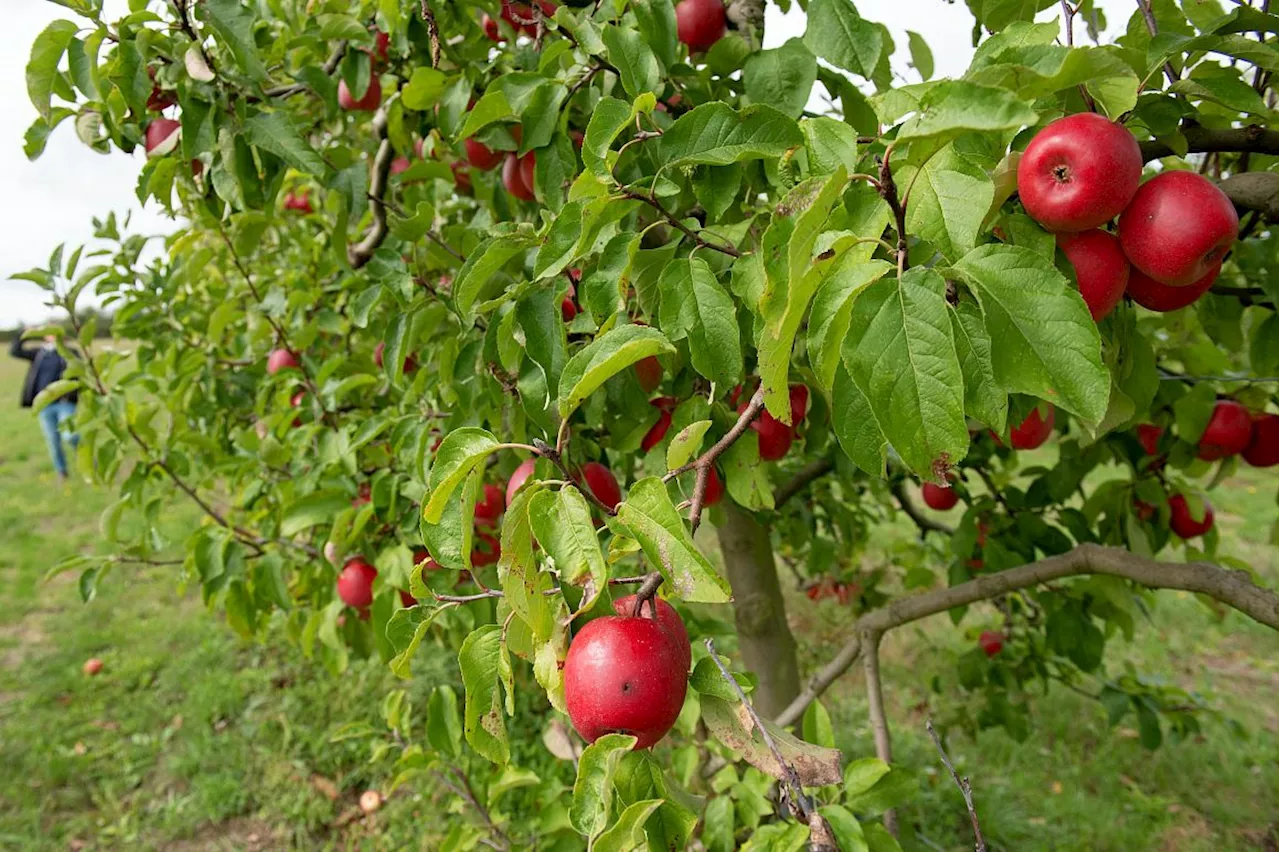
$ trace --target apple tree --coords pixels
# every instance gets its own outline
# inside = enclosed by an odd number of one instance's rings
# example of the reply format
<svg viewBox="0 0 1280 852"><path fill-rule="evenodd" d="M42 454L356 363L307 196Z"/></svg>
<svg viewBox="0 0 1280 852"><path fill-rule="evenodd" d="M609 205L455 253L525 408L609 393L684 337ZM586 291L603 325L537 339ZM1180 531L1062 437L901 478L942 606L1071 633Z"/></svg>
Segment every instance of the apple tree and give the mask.
<svg viewBox="0 0 1280 852"><path fill-rule="evenodd" d="M36 39L26 73L38 117L25 138L32 159L64 122L95 151L140 151L137 198L171 212L176 228L159 246L110 216L96 223L105 248L54 252L47 267L23 273L73 316L72 368L45 398L79 387L79 469L119 494L101 520L114 554L68 557L86 601L112 573L171 552L156 525L173 501L193 501L205 520L187 536L179 574L245 638L292 642L331 673L374 655L407 681L385 699L386 732L363 732L394 786L445 786L469 816L438 826L442 847L677 848L896 849L894 811L915 783L893 760L877 654L884 633L940 612L976 637L937 696L944 730L998 726L1023 739L1035 721L1030 693L1050 681L1091 685L1114 722L1132 715L1147 746L1196 731L1198 698L1105 664L1163 588L1190 591L1276 628L1277 600L1216 534L1210 492L1241 466L1277 464L1276 15L1264 4L1138 0L1116 44L1095 42L1105 20L1091 1L1017 3L972 0L974 59L961 78L935 78L929 46L914 33L904 46L847 0L809 0L804 36L764 50L761 0L499 3L377 0L131 0L125 18L105 20L101 0L56 0L67 12ZM834 597L848 612L847 643L832 660L797 660L778 565L812 598ZM865 677L876 754L841 755L819 696L855 664ZM99 349L75 310L90 288L114 313L117 346ZM877 568L864 557L900 517L920 531ZM999 613L998 629L978 630L970 613Z"/></svg>

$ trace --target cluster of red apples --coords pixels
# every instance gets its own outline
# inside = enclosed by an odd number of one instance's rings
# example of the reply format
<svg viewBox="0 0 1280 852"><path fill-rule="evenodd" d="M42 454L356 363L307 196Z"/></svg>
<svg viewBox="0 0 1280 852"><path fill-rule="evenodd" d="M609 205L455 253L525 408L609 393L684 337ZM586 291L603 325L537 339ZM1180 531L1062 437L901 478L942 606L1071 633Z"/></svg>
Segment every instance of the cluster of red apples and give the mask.
<svg viewBox="0 0 1280 852"><path fill-rule="evenodd" d="M1143 157L1135 137L1122 126L1094 113L1079 113L1056 120L1037 133L1020 158L1017 173L1018 192L1026 213L1055 235L1058 244L1074 268L1081 294L1096 322L1108 314L1126 293L1139 305L1160 313L1175 310L1193 303L1212 286L1238 233L1239 220L1233 204L1216 184L1195 172L1166 170L1142 184ZM1103 228L1119 216L1114 234Z"/></svg>

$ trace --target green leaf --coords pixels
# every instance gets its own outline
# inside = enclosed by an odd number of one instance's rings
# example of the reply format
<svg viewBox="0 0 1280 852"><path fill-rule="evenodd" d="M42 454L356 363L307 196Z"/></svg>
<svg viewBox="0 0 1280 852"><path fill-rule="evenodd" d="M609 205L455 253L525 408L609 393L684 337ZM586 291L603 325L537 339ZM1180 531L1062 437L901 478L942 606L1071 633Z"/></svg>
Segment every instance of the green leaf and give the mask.
<svg viewBox="0 0 1280 852"><path fill-rule="evenodd" d="M420 605L396 610L387 623L385 631L387 639L396 654L389 664L391 671L399 677L407 679L411 677L410 665L413 657L435 618L443 609L438 605Z"/></svg>
<svg viewBox="0 0 1280 852"><path fill-rule="evenodd" d="M915 115L903 125L897 137L899 141L930 139L939 141L952 139L970 132L991 132L1015 130L1038 123L1038 115L1032 107L1010 91L964 81L947 80L930 87L918 103Z"/></svg>
<svg viewBox="0 0 1280 852"><path fill-rule="evenodd" d="M1028 22L1034 19L1035 14L1055 4L1053 0L974 0L969 6L978 22L992 33L997 33L1016 22ZM1054 26L1056 34L1057 26L1055 22Z"/></svg>
<svg viewBox="0 0 1280 852"><path fill-rule="evenodd" d="M631 324L623 324L598 337L571 358L561 375L558 409L561 418L567 418L578 405L615 374L649 356L674 354L675 349L662 333L650 327Z"/></svg>
<svg viewBox="0 0 1280 852"><path fill-rule="evenodd" d="M45 387L35 396L31 406L33 413L37 414L53 402L80 387L80 382L75 379L58 379Z"/></svg>
<svg viewBox="0 0 1280 852"><path fill-rule="evenodd" d="M836 66L871 80L881 60L884 48L882 31L875 24L862 18L850 0L810 0L804 41L814 54Z"/></svg>
<svg viewBox="0 0 1280 852"><path fill-rule="evenodd" d="M1072 48L1049 44L1028 44L1007 47L997 52L988 52L981 67L968 73L967 78L976 83L1007 89L1021 99L1029 101L1044 97L1088 83L1109 117L1116 117L1134 107L1137 98L1138 76L1115 47L1082 47Z"/></svg>
<svg viewBox="0 0 1280 852"><path fill-rule="evenodd" d="M428 523L434 524L439 522L449 497L466 476L474 469L485 462L487 458L498 446L498 441L486 430L475 427L464 427L450 432L443 440L435 455L430 474L428 485L430 496L423 508L423 518Z"/></svg>
<svg viewBox="0 0 1280 852"><path fill-rule="evenodd" d="M582 235L582 222L584 203L580 201L570 201L563 206L548 229L544 240L539 249L534 267L534 279L538 280L553 275L558 275L574 258L579 239Z"/></svg>
<svg viewBox="0 0 1280 852"><path fill-rule="evenodd" d="M678 37L676 17L672 0L636 0L629 5L636 18L639 29L662 67L668 67L677 61L677 49Z"/></svg>
<svg viewBox="0 0 1280 852"><path fill-rule="evenodd" d="M902 186L912 186L906 221L908 233L916 234L930 243L949 260L956 261L973 247L994 196L994 186L986 170L956 150L953 145L947 145L935 154L920 168L908 165L899 169L895 179Z"/></svg>
<svg viewBox="0 0 1280 852"><path fill-rule="evenodd" d="M928 80L934 74L934 62L931 50L923 37L919 33L908 30L908 47L912 59L911 63L924 80Z"/></svg>
<svg viewBox="0 0 1280 852"><path fill-rule="evenodd" d="M530 523L529 503L541 490L531 486L522 489L511 505L506 508L501 527L501 552L499 567L505 601L528 627L535 642L540 644L550 640L555 629L558 614L550 596L543 593L552 589L551 574L541 571L534 555L534 533Z"/></svg>
<svg viewBox="0 0 1280 852"><path fill-rule="evenodd" d="M700 420L692 423L676 434L669 444L667 450L667 465L669 470L674 470L682 466L693 458L701 448L705 434L712 424L712 420Z"/></svg>
<svg viewBox="0 0 1280 852"><path fill-rule="evenodd" d="M584 749L578 763L578 768L569 815L571 824L578 833L594 839L608 824L613 794L613 779L619 759L634 748L637 740L634 736L616 733L610 733L602 736Z"/></svg>
<svg viewBox="0 0 1280 852"><path fill-rule="evenodd" d="M502 290L502 284L494 281L495 276L510 261L538 243L537 239L528 229L520 229L513 233L487 239L472 251L454 279L453 288L455 303L459 312L467 322L473 320L479 304Z"/></svg>
<svg viewBox="0 0 1280 852"><path fill-rule="evenodd" d="M867 287L856 299L842 356L843 362L869 404L876 423L910 470L925 479L936 481L967 453L968 437L963 408L963 380L945 297L946 283L936 271L917 267L907 271L900 279L883 279Z"/></svg>
<svg viewBox="0 0 1280 852"><path fill-rule="evenodd" d="M645 823L649 818L664 802L660 799L637 801L625 808L613 825L599 835L591 846L592 852L627 852L645 847Z"/></svg>
<svg viewBox="0 0 1280 852"><path fill-rule="evenodd" d="M317 152L301 136L285 113L279 112L263 112L250 117L245 123L245 131L250 143L277 156L298 170L323 178L327 173L327 168Z"/></svg>
<svg viewBox="0 0 1280 852"><path fill-rule="evenodd" d="M887 442L872 413L870 404L862 390L851 377L842 360L838 365L832 391L832 421L837 439L845 453L857 467L875 476L883 476L887 454Z"/></svg>
<svg viewBox="0 0 1280 852"><path fill-rule="evenodd" d="M194 8L211 26L218 37L227 45L241 70L254 80L260 82L266 79L267 71L259 55L254 36L255 16L238 0L206 0Z"/></svg>
<svg viewBox="0 0 1280 852"><path fill-rule="evenodd" d="M665 484L657 477L638 480L630 489L626 500L619 506L617 517L608 519L611 527L620 527L625 534L639 542L647 558L662 574L665 581L681 600L690 602L723 603L731 598L727 582L720 576L695 544L683 520L672 503Z"/></svg>
<svg viewBox="0 0 1280 852"><path fill-rule="evenodd" d="M528 294L516 304L516 317L524 338L525 352L544 373L548 396L553 397L557 394L561 375L568 359L567 348L566 326L562 319L560 302L548 288Z"/></svg>
<svg viewBox="0 0 1280 852"><path fill-rule="evenodd" d="M341 511L350 507L350 497L342 491L325 490L312 492L297 499L284 510L281 521L281 534L286 537L295 535L303 530L329 521Z"/></svg>
<svg viewBox="0 0 1280 852"><path fill-rule="evenodd" d="M828 174L843 166L847 172L853 173L857 166L857 131L847 123L823 116L818 117L803 119L798 123L805 138L805 146L808 154L810 172L814 174Z"/></svg>
<svg viewBox="0 0 1280 852"><path fill-rule="evenodd" d="M428 714L426 728L427 739L432 748L440 754L457 759L461 754L461 745L463 737L463 729L458 710L458 699L453 687L447 684L440 684L433 689L427 706Z"/></svg>
<svg viewBox="0 0 1280 852"><path fill-rule="evenodd" d="M720 465L725 476L726 489L735 502L752 511L774 509L772 486L767 466L760 463L757 434L750 430L745 434L729 447L720 458Z"/></svg>
<svg viewBox="0 0 1280 852"><path fill-rule="evenodd" d="M657 94L663 88L662 71L657 59L641 33L636 30L608 24L602 28L601 38L607 48L609 60L618 68L620 82L628 95L634 99L646 92Z"/></svg>
<svg viewBox="0 0 1280 852"><path fill-rule="evenodd" d="M47 121L50 117L51 99L59 64L78 28L74 22L58 19L48 24L33 43L25 72L28 95L34 107Z"/></svg>
<svg viewBox="0 0 1280 852"><path fill-rule="evenodd" d="M616 155L609 157L609 149L619 134L633 123L638 112L648 112L652 110L656 101L651 94L638 97L633 105L611 97L602 98L596 105L587 124L581 153L585 167L594 174L602 178L609 178Z"/></svg>
<svg viewBox="0 0 1280 852"><path fill-rule="evenodd" d="M747 59L743 69L743 81L748 102L773 106L792 118L799 118L809 99L812 88L817 78L817 59L799 38L791 38L779 48L756 52Z"/></svg>
<svg viewBox="0 0 1280 852"><path fill-rule="evenodd" d="M830 392L834 386L836 374L840 364L840 352L847 334L854 303L857 297L867 286L894 270L894 265L882 260L859 261L854 255L846 255L826 277L814 297L808 326L806 347L811 364L822 388Z"/></svg>
<svg viewBox="0 0 1280 852"><path fill-rule="evenodd" d="M658 282L661 294L660 325L670 340L688 339L693 368L703 376L723 387L732 384L743 374L743 359L734 304L728 293L718 281L707 262L700 257L674 258L663 270Z"/></svg>
<svg viewBox="0 0 1280 852"><path fill-rule="evenodd" d="M1105 414L1111 380L1102 364L1098 330L1078 292L1054 266L1051 261L1024 247L991 244L977 247L958 262L954 268L973 288L982 309L989 337L993 341L992 354L995 378L1006 391L1038 396L1074 414L1090 424L1097 424Z"/></svg>
<svg viewBox="0 0 1280 852"><path fill-rule="evenodd" d="M919 782L913 774L903 769L892 768L866 792L849 796L845 799L845 806L852 811L869 816L875 816L909 801L919 792Z"/></svg>
<svg viewBox="0 0 1280 852"><path fill-rule="evenodd" d="M840 805L832 804L819 807L818 811L827 822L837 842L839 849L843 852L869 852L870 848L867 844L861 824L850 812Z"/></svg>
<svg viewBox="0 0 1280 852"><path fill-rule="evenodd" d="M410 80L401 93L402 101L407 109L418 111L425 111L436 105L450 83L448 76L438 70L425 65L414 67Z"/></svg>
<svg viewBox="0 0 1280 852"><path fill-rule="evenodd" d="M737 198L742 185L743 167L737 164L727 166L712 166L706 165L695 167L691 180L695 197L706 212L708 224L718 222L732 205Z"/></svg>
<svg viewBox="0 0 1280 852"><path fill-rule="evenodd" d="M533 496L528 511L530 524L538 542L553 560L562 582L585 587L586 591L579 606L580 613L589 610L598 596L607 586L608 568L601 551L587 500L577 488L567 485L556 491L539 491Z"/></svg>
<svg viewBox="0 0 1280 852"><path fill-rule="evenodd" d="M510 756L509 741L502 713L502 702L499 681L506 654L502 644L502 626L494 624L480 626L466 637L458 654L464 689L464 729L467 742L482 756L496 764L506 764Z"/></svg>
<svg viewBox="0 0 1280 852"><path fill-rule="evenodd" d="M805 711L802 721L802 735L804 740L824 747L836 747L835 738L831 723L830 716L820 701L813 701Z"/></svg>
<svg viewBox="0 0 1280 852"><path fill-rule="evenodd" d="M730 701L704 693L701 697L702 719L715 738L760 771L776 779L785 780L787 771L767 745L746 708L736 700ZM840 750L816 746L799 739L783 728L767 720L761 719L763 724L786 764L795 771L804 787L841 783Z"/></svg>
<svg viewBox="0 0 1280 852"><path fill-rule="evenodd" d="M758 104L736 111L724 103L717 101L699 106L677 119L660 139L658 158L664 169L697 164L725 165L746 160L781 156L789 150L803 145L804 139L796 122L772 107Z"/></svg>
<svg viewBox="0 0 1280 852"><path fill-rule="evenodd" d="M995 378L991 351L992 343L987 331L981 311L976 303L966 300L959 303L951 313L954 337L964 379L966 413L990 427L999 434L1004 434L1008 410L1008 396L1001 389Z"/></svg>
<svg viewBox="0 0 1280 852"><path fill-rule="evenodd" d="M849 763L845 770L843 780L843 787L844 795L849 798L860 796L868 791L890 772L890 766L878 758L867 757L854 760Z"/></svg>
<svg viewBox="0 0 1280 852"><path fill-rule="evenodd" d="M1191 387L1187 393L1174 402L1173 407L1176 428L1178 436L1189 443L1198 443L1206 429L1214 411L1217 397L1214 387L1210 384L1201 383Z"/></svg>
<svg viewBox="0 0 1280 852"><path fill-rule="evenodd" d="M1270 111L1256 90L1234 73L1196 78L1184 78L1171 85L1168 91L1197 99L1217 103L1231 110L1265 117L1269 115Z"/></svg>

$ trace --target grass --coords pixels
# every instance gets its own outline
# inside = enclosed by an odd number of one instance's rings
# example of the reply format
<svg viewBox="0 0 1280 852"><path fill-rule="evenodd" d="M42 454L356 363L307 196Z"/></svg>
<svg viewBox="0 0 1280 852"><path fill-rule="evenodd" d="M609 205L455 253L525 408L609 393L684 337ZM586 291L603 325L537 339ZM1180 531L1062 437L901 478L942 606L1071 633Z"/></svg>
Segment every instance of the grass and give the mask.
<svg viewBox="0 0 1280 852"><path fill-rule="evenodd" d="M120 568L100 584L96 600L81 604L74 575L41 582L47 568L69 553L99 550L98 518L111 496L87 485L57 483L32 414L15 406L24 363L0 361L0 430L8 437L0 459L0 530L0 760L6 781L0 801L0 847L30 849L126 848L135 849L427 848L421 832L447 824L448 799L426 788L395 797L375 817L360 818L355 803L360 791L387 783L387 763L371 760L367 740L331 741L337 726L362 720L378 727L381 697L395 682L379 662L357 663L336 679L280 641L246 644L201 603L196 586L182 589L175 567ZM950 737L949 747L962 772L972 776L985 829L995 849L1257 849L1274 829L1277 799L1276 634L1232 613L1221 617L1190 596L1163 592L1131 645L1118 640L1108 647L1108 668L1131 662L1138 670L1202 692L1216 711L1197 737L1149 752L1139 745L1129 719L1111 730L1098 704L1061 688L1034 698L1031 737L1019 744L999 730ZM990 615L976 609L957 630L944 616L890 636L883 661L897 761L920 772L924 791L903 813L907 849L972 849L959 795L940 767L922 725L931 714L963 704L964 698L930 691L933 677L946 678ZM1251 472L1225 484L1214 496L1229 551L1248 560L1270 584L1275 585L1276 478L1273 471ZM831 654L842 638L849 611L795 594L787 599L807 663L816 665ZM850 757L873 753L859 678L841 680L826 699L841 746ZM168 533L176 544L200 518L183 505L168 514ZM94 655L106 663L99 677L84 677L80 665ZM887 532L890 541L910 536L909 528ZM414 683L416 705L429 684Z"/></svg>

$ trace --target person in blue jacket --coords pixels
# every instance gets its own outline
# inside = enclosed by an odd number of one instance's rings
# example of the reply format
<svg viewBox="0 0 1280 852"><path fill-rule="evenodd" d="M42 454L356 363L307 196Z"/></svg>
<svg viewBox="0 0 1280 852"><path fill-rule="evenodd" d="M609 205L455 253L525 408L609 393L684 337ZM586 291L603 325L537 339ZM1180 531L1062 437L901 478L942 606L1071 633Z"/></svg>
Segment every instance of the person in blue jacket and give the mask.
<svg viewBox="0 0 1280 852"><path fill-rule="evenodd" d="M62 377L67 364L54 345L56 337L46 336L41 344L31 345L23 340L20 328L9 351L11 355L31 362L22 390L21 406L31 408L37 395L48 386ZM39 413L39 421L48 445L54 467L60 479L66 480L68 476L67 460L64 454L61 427L64 422L73 419L76 409L77 391L73 390L45 406ZM78 444L78 436L73 433L69 437L73 450Z"/></svg>

